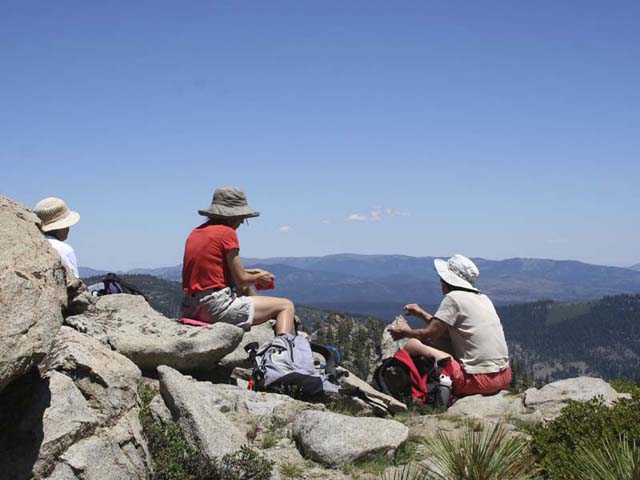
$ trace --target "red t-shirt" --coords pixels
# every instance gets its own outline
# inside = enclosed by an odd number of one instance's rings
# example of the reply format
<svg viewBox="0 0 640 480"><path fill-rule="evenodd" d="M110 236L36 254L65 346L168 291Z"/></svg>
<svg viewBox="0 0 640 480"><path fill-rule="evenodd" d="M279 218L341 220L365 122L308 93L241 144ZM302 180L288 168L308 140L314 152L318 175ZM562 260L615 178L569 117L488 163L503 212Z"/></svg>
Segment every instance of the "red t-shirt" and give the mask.
<svg viewBox="0 0 640 480"><path fill-rule="evenodd" d="M216 288L225 288L233 283L226 260L226 255L230 250L239 249L239 244L236 231L227 225L213 225L205 223L194 229L186 240L183 264L182 279L183 291L190 294Z"/></svg>

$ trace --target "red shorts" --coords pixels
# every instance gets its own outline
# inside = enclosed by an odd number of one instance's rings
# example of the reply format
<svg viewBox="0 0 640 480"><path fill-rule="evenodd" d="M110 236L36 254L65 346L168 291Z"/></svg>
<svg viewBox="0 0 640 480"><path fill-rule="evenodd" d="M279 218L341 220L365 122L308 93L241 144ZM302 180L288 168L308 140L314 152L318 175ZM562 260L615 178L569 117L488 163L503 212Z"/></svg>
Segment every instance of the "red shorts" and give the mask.
<svg viewBox="0 0 640 480"><path fill-rule="evenodd" d="M511 382L512 372L510 367L497 373L468 374L462 368L459 362L452 358L442 371L451 377L453 384L453 394L457 397L476 394L492 394L504 389L508 388Z"/></svg>

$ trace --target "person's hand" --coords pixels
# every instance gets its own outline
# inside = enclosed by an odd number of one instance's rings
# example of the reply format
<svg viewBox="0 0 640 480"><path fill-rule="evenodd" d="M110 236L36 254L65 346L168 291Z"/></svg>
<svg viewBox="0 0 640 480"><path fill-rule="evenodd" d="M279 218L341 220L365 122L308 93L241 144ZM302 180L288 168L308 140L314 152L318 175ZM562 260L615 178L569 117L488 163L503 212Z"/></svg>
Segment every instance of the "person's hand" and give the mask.
<svg viewBox="0 0 640 480"><path fill-rule="evenodd" d="M261 271L259 276L257 280L257 283L263 287L267 287L268 286L273 282L275 278L273 274L267 271Z"/></svg>
<svg viewBox="0 0 640 480"><path fill-rule="evenodd" d="M403 326L400 326L396 327L389 327L387 328L388 332L392 335L393 340L399 340L408 337L411 330L409 327Z"/></svg>
<svg viewBox="0 0 640 480"><path fill-rule="evenodd" d="M403 307L404 312L409 316L423 317L425 312L418 304L412 303L413 304L408 304Z"/></svg>
<svg viewBox="0 0 640 480"><path fill-rule="evenodd" d="M245 271L249 274L258 274L264 272L264 270L257 268L254 268L250 269L245 269Z"/></svg>

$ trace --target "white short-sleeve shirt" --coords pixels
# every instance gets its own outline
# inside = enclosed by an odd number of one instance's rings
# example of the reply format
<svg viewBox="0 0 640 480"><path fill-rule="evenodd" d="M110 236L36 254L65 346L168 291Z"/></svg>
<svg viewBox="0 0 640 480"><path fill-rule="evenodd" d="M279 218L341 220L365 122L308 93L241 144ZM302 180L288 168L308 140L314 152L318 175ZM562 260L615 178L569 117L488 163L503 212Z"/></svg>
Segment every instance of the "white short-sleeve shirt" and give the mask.
<svg viewBox="0 0 640 480"><path fill-rule="evenodd" d="M506 369L509 365L509 358L508 349L500 319L490 299L485 294L462 291L452 291L446 295L434 316L448 325L454 353L460 362L465 372L470 374L485 373L494 373Z"/></svg>
<svg viewBox="0 0 640 480"><path fill-rule="evenodd" d="M73 248L69 245L65 243L50 235L45 235L46 238L52 246L59 254L63 263L73 271L75 275L79 278L78 266L76 257Z"/></svg>

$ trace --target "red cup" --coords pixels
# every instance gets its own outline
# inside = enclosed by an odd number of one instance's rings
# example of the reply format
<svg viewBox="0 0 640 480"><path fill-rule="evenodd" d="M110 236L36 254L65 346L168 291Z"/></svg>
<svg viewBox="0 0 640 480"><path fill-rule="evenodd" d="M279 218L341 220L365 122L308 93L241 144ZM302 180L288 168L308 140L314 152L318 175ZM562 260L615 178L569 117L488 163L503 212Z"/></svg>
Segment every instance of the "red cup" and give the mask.
<svg viewBox="0 0 640 480"><path fill-rule="evenodd" d="M275 288L275 281L273 278L267 285L263 285L260 283L256 283L255 286L256 290L270 290Z"/></svg>

